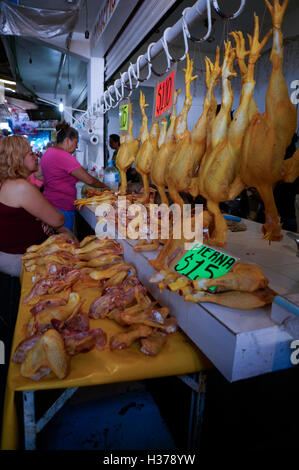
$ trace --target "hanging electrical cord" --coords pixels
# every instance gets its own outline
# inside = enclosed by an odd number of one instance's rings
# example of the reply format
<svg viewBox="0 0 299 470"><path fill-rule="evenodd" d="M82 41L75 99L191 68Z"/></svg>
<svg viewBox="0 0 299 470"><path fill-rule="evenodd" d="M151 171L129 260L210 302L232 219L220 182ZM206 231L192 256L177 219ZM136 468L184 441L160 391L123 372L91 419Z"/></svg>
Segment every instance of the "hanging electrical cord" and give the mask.
<svg viewBox="0 0 299 470"><path fill-rule="evenodd" d="M129 97L135 88L141 83L147 80L151 77L152 72L157 76L163 76L170 68L172 63L184 60L189 50L188 39L196 43L206 41L209 37L213 28L213 22L211 12L211 3L219 16L227 21L235 18L241 14L246 4L246 0L240 0L240 7L235 13L228 15L221 10L218 4L218 0L206 0L206 4L203 8L202 1L198 0L193 7L185 8L182 14L182 18L171 28L167 28L164 32L163 36L160 41L167 60L167 65L166 70L162 73L157 72L153 67L152 60L152 49L156 47L155 54L157 56L157 43L151 43L148 47L146 54L139 56L135 65L130 64L128 71L121 74L120 78L116 79L113 85L110 85L109 87L100 98L98 108L105 114L110 108L115 108L124 97L124 91L129 89ZM174 58L169 52L167 36L174 27L178 28L179 22L182 29L185 47L185 52L183 56L179 58ZM188 24L188 15L193 17L201 15L207 9L208 23L208 31L204 36L197 38L191 35ZM141 62L148 67L148 75L144 78L140 78L140 74ZM76 124L85 124L87 115L92 110L88 109L85 114L80 117ZM132 75L137 83L133 86ZM87 14L87 0L85 0L86 10ZM111 98L114 93L115 99ZM227 35L228 33L228 23L227 26ZM109 102L106 100L108 95ZM121 92L118 91L121 87ZM129 81L129 87L127 84Z"/></svg>
<svg viewBox="0 0 299 470"><path fill-rule="evenodd" d="M85 0L85 11L86 21L85 25L86 23L85 35L85 39L89 39L89 35L90 35L88 28L88 0Z"/></svg>

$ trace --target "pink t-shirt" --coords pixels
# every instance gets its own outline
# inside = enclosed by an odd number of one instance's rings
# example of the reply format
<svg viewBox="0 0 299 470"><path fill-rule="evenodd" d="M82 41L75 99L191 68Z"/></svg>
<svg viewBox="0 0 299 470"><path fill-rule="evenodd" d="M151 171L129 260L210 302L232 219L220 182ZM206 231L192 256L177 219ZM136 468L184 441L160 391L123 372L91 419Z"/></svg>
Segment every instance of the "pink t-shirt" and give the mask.
<svg viewBox="0 0 299 470"><path fill-rule="evenodd" d="M41 165L44 182L44 190L43 194L49 202L51 202L53 206L61 210L74 210L74 201L76 198L76 183L78 180L70 174L74 170L81 167L81 166L74 156L63 150L55 148L49 148L41 158Z"/></svg>

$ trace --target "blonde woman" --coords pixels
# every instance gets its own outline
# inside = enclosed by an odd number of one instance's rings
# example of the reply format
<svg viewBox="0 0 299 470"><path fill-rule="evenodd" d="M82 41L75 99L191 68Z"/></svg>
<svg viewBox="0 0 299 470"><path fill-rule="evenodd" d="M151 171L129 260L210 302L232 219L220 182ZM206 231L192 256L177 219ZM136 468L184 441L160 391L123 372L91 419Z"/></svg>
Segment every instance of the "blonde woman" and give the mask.
<svg viewBox="0 0 299 470"><path fill-rule="evenodd" d="M35 155L32 151L29 140L25 137L13 135L0 139L0 272L14 276L19 276L21 268L21 256L29 246L43 242L47 237L42 227L42 223L49 225L59 231L67 231L63 226L65 217L49 203L40 192L37 187L33 186L27 179L30 174L36 170L37 163Z"/></svg>

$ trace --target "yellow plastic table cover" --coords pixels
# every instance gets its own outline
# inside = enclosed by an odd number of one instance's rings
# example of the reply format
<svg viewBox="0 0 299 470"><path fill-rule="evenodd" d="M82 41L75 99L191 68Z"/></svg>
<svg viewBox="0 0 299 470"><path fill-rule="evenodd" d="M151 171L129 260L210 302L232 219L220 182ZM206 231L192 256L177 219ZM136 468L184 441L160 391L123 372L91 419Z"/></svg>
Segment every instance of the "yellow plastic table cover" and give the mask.
<svg viewBox="0 0 299 470"><path fill-rule="evenodd" d="M70 374L63 380L57 379L53 373L37 382L20 376L20 365L10 361L6 387L3 418L1 449L9 450L18 449L18 423L14 400L15 391L57 389L73 387L89 386L126 381L131 381L203 371L211 368L212 364L201 352L183 333L179 332L169 335L167 342L160 353L155 357L149 357L140 352L137 343L128 349L117 351L109 351L109 338L123 328L111 320L90 320L90 328L101 328L107 335L107 344L102 352L96 348L87 353L77 355L71 359ZM31 274L25 271L21 278L22 282L22 290L14 336L11 357L17 346L25 337L25 327L31 317L30 306L23 305L23 298L28 295L32 287ZM97 297L94 288L84 290L85 302L83 308L88 309L91 302Z"/></svg>

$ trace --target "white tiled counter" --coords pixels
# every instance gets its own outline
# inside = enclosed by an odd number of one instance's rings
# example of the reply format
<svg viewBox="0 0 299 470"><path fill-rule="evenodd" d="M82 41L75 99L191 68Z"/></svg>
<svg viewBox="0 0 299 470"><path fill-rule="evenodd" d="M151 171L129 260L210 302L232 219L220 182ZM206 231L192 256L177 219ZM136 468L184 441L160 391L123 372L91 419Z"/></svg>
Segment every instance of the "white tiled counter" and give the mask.
<svg viewBox="0 0 299 470"><path fill-rule="evenodd" d="M124 245L124 259L135 266L140 280L161 304L170 308L173 315L177 317L179 324L182 329L214 364L217 369L230 381L234 381L293 366L290 361L291 352L290 343L295 339L282 327L273 322L270 317L271 306L247 311L232 309L209 303L205 303L198 305L191 302L187 302L178 294L164 289L161 293L155 284L150 284L148 279L155 271L148 263L148 259L156 258L157 252L135 253L133 247L135 242L128 240L118 240ZM262 239L261 225L251 221L243 220L247 227L247 231L239 232L229 232L227 245L223 251L234 256L239 257L241 261L253 263L261 267L270 282L270 287L281 295L288 293L299 293L299 259L296 255L296 243L285 235L281 242L268 242ZM96 223L96 219L93 211L85 207L79 212L94 230Z"/></svg>

